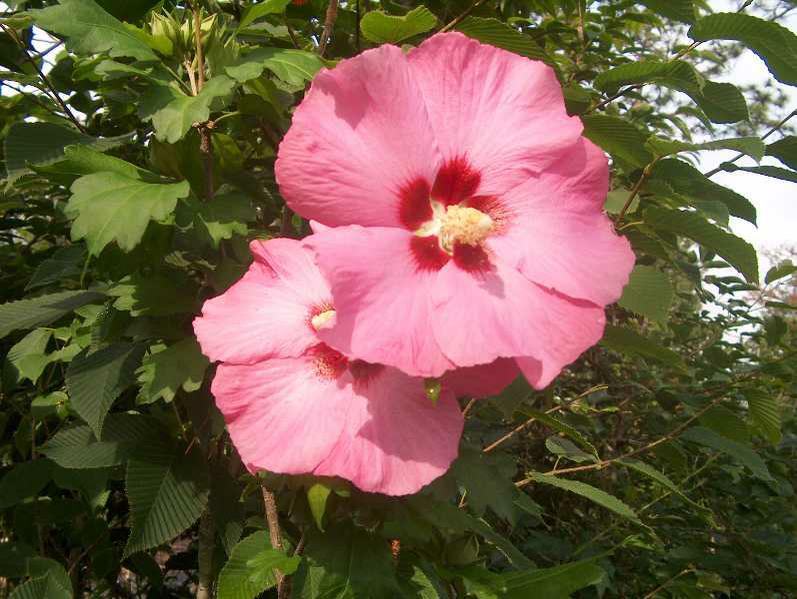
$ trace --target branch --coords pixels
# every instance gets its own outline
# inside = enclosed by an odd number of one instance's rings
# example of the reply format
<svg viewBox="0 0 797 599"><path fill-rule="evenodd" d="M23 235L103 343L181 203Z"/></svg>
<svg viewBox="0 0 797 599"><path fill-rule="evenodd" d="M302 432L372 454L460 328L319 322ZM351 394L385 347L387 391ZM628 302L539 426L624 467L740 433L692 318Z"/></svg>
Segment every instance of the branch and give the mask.
<svg viewBox="0 0 797 599"><path fill-rule="evenodd" d="M207 201L213 198L214 190L213 158L211 132L214 126L213 120L194 124L200 134L200 150L204 158L204 164L206 195ZM197 63L196 78L196 85L189 69L189 75L195 96L202 90L206 81L205 74L205 63L202 44L200 8L197 1L189 2L193 15L195 46L195 54Z"/></svg>
<svg viewBox="0 0 797 599"><path fill-rule="evenodd" d="M321 37L318 50L320 56L323 56L325 52L337 17L338 5L338 0L330 0L327 8L324 26Z"/></svg>
<svg viewBox="0 0 797 599"><path fill-rule="evenodd" d="M270 541L272 547L280 551L284 551L284 546L279 521L279 516L274 493L268 489L265 483L261 483L261 487L266 518L268 524ZM277 589L278 599L286 599L288 595L288 587L286 583L286 577L279 569L275 568L274 572L277 583Z"/></svg>
<svg viewBox="0 0 797 599"><path fill-rule="evenodd" d="M475 0L468 8L450 22L440 29L440 33L448 31L452 29L470 15L472 11L482 4L485 0Z"/></svg>
<svg viewBox="0 0 797 599"><path fill-rule="evenodd" d="M640 177L631 190L629 196L617 216L615 222L616 224L620 223L634 200L638 194L642 186L647 179L649 177L653 167L659 159L657 158L646 165Z"/></svg>

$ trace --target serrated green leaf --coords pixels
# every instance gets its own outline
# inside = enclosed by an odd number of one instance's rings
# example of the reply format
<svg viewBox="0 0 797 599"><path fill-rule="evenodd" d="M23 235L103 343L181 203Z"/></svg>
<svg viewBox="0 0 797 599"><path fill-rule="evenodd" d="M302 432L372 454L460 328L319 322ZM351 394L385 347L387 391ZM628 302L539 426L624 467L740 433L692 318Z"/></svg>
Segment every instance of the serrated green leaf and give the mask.
<svg viewBox="0 0 797 599"><path fill-rule="evenodd" d="M168 402L172 401L179 389L189 392L198 390L202 383L205 371L209 364L208 359L203 355L199 346L194 338L186 338L168 347L146 356L141 367L137 371L139 382L142 386L138 396L148 404L161 398Z"/></svg>
<svg viewBox="0 0 797 599"><path fill-rule="evenodd" d="M633 509L619 499L603 491L583 482L579 481L562 478L537 472L530 472L529 476L533 481L560 488L579 495L635 523L642 524Z"/></svg>
<svg viewBox="0 0 797 599"><path fill-rule="evenodd" d="M749 428L745 422L731 410L724 406L719 405L713 407L702 415L699 419L700 424L716 432L725 437L742 444L748 445L750 442L750 432Z"/></svg>
<svg viewBox="0 0 797 599"><path fill-rule="evenodd" d="M797 170L797 136L785 136L779 140L768 145L766 151L767 155L775 157L788 167Z"/></svg>
<svg viewBox="0 0 797 599"><path fill-rule="evenodd" d="M777 265L772 267L771 267L765 276L765 283L769 284L788 276L796 272L797 272L797 265L794 265L789 259Z"/></svg>
<svg viewBox="0 0 797 599"><path fill-rule="evenodd" d="M646 222L655 228L686 237L715 252L742 273L750 283L758 284L758 264L756 252L752 245L740 238L712 224L695 212L678 211L657 207L652 207L645 210L644 217Z"/></svg>
<svg viewBox="0 0 797 599"><path fill-rule="evenodd" d="M753 390L748 390L745 394L746 401L747 399L750 418L757 429L763 437L773 445L777 445L782 439L780 409L776 397L769 392Z"/></svg>
<svg viewBox="0 0 797 599"><path fill-rule="evenodd" d="M48 258L40 263L25 288L26 291L68 279L78 277L81 273L86 256L86 251L84 245L76 244L59 248Z"/></svg>
<svg viewBox="0 0 797 599"><path fill-rule="evenodd" d="M159 442L162 432L156 421L146 416L125 413L117 414L107 415L103 428L103 435L99 442L88 425L77 425L61 430L39 449L45 455L64 468L86 469L111 467L124 463L136 448Z"/></svg>
<svg viewBox="0 0 797 599"><path fill-rule="evenodd" d="M245 236L249 229L247 223L255 220L256 214L247 195L235 192L224 192L215 194L212 202L192 202L187 206L191 213L191 219L196 230L212 247L217 248L222 240L230 239L237 235Z"/></svg>
<svg viewBox="0 0 797 599"><path fill-rule="evenodd" d="M38 10L28 11L39 27L67 38L67 47L76 53L90 55L106 52L113 57L131 57L141 61L158 60L157 56L146 42L144 32L121 22L91 0L59 0L59 4Z"/></svg>
<svg viewBox="0 0 797 599"><path fill-rule="evenodd" d="M642 168L653 160L653 156L645 146L645 142L648 136L627 120L612 116L600 115L588 115L581 117L584 124L584 136L609 153L638 168Z"/></svg>
<svg viewBox="0 0 797 599"><path fill-rule="evenodd" d="M112 305L116 310L128 312L133 316L164 316L194 311L198 306L196 298L192 294L186 293L187 282L180 273L169 275L159 273L148 276L134 275L126 276L108 290L108 296L117 298Z"/></svg>
<svg viewBox="0 0 797 599"><path fill-rule="evenodd" d="M655 321L666 322L669 309L674 297L674 291L668 275L653 266L636 265L632 272L618 304L624 308Z"/></svg>
<svg viewBox="0 0 797 599"><path fill-rule="evenodd" d="M747 199L734 191L711 181L697 169L683 161L674 159L665 159L658 162L653 170L649 184L650 188L664 195L671 191L692 201L696 206L708 200L722 202L727 208L730 214L755 224L757 215L755 206Z"/></svg>
<svg viewBox="0 0 797 599"><path fill-rule="evenodd" d="M264 591L275 586L276 582L273 572L275 567L287 575L293 574L302 558L296 556L290 557L271 547L267 531L258 531L241 540L233 549L229 559L219 574L218 583L217 599L252 599L258 596Z"/></svg>
<svg viewBox="0 0 797 599"><path fill-rule="evenodd" d="M39 557L28 560L28 574L32 579L15 588L8 599L70 599L74 596L70 577L64 567L54 560Z"/></svg>
<svg viewBox="0 0 797 599"><path fill-rule="evenodd" d="M164 220L174 212L178 199L186 197L191 189L186 181L171 184L148 183L111 172L101 172L80 177L71 187L72 195L66 208L67 215L74 220L71 233L73 240L85 239L89 254L96 256L110 243L115 241L123 251L130 251L139 244L150 221Z"/></svg>
<svg viewBox="0 0 797 599"><path fill-rule="evenodd" d="M4 337L13 331L21 329L28 329L48 324L84 305L99 300L104 296L100 293L91 291L77 290L79 291L68 291L40 296L33 298L0 304L0 338Z"/></svg>
<svg viewBox="0 0 797 599"><path fill-rule="evenodd" d="M494 453L485 454L481 449L465 445L461 449L458 457L451 467L451 472L455 478L467 491L468 504L475 514L482 515L488 506L497 515L511 522L516 518L514 501L518 493L512 481L516 468L513 459Z"/></svg>
<svg viewBox="0 0 797 599"><path fill-rule="evenodd" d="M456 30L483 43L507 50L528 58L539 60L550 64L551 60L542 47L530 37L523 34L497 19L476 17L469 16L456 26Z"/></svg>
<svg viewBox="0 0 797 599"><path fill-rule="evenodd" d="M765 154L766 147L759 137L745 137L717 140L701 143L693 143L663 138L654 136L648 139L646 143L649 149L657 156L665 156L685 152L693 152L705 150L734 150L749 156L759 162Z"/></svg>
<svg viewBox="0 0 797 599"><path fill-rule="evenodd" d="M33 171L28 167L50 165L63 159L65 148L75 145L81 145L94 148L100 151L111 149L130 142L133 137L133 133L109 138L97 138L86 135L74 129L47 122L19 122L12 125L4 140L4 147L8 182L13 183L22 176Z"/></svg>
<svg viewBox="0 0 797 599"><path fill-rule="evenodd" d="M239 82L245 82L259 77L266 68L283 81L293 86L303 86L306 82L311 80L320 69L325 66L321 58L313 53L301 50L278 48L262 47L244 55L233 65L226 67L225 73Z"/></svg>
<svg viewBox="0 0 797 599"><path fill-rule="evenodd" d="M185 95L176 85L155 85L142 97L139 113L143 120L151 120L158 140L170 143L176 143L185 136L195 123L202 123L208 121L212 109L220 109L236 87L236 81L224 75L217 75L208 81L196 96Z"/></svg>
<svg viewBox="0 0 797 599"><path fill-rule="evenodd" d="M791 182L793 183L797 183L797 171L767 165L750 167L741 167L728 163L722 165L724 169L732 172L741 171L769 177ZM724 168L727 166L733 166L730 168Z"/></svg>
<svg viewBox="0 0 797 599"><path fill-rule="evenodd" d="M671 19L686 23L692 23L695 19L695 13L694 0L640 0L640 3L644 5L653 11Z"/></svg>
<svg viewBox="0 0 797 599"><path fill-rule="evenodd" d="M433 29L437 23L437 17L422 4L402 16L389 15L381 11L369 11L362 17L360 25L364 37L372 42L380 44L387 43L395 44L404 40Z"/></svg>
<svg viewBox="0 0 797 599"><path fill-rule="evenodd" d="M8 350L6 357L6 364L4 364L4 377L17 383L28 380L35 384L50 361L45 352L52 335L52 329L34 329Z"/></svg>
<svg viewBox="0 0 797 599"><path fill-rule="evenodd" d="M791 85L797 85L797 35L779 24L750 15L741 13L716 13L700 18L687 33L694 41L725 40L737 40L754 51L765 63L769 70L778 81Z"/></svg>
<svg viewBox="0 0 797 599"><path fill-rule="evenodd" d="M124 552L125 556L156 546L171 539L189 527L199 518L207 503L208 495L208 480L207 463L196 446L189 451L181 444L171 447L161 444L156 444L146 447L140 447L127 463L126 487L131 513L131 532Z"/></svg>
<svg viewBox="0 0 797 599"><path fill-rule="evenodd" d="M243 29L255 21L265 16L272 14L279 14L284 12L286 7L291 3L291 0L263 0L263 1L246 7L241 16L238 28Z"/></svg>
<svg viewBox="0 0 797 599"><path fill-rule="evenodd" d="M688 371L687 366L678 354L629 329L607 325L603 337L600 342L603 346L618 352L650 358L684 372Z"/></svg>
<svg viewBox="0 0 797 599"><path fill-rule="evenodd" d="M5 509L19 503L28 498L35 498L51 479L53 463L47 459L36 459L31 461L18 463L0 479L0 509Z"/></svg>
<svg viewBox="0 0 797 599"><path fill-rule="evenodd" d="M689 429L681 435L681 439L687 440L719 451L738 461L752 472L754 476L768 482L773 480L765 461L754 450L747 446L727 438L705 427L697 426Z"/></svg>
<svg viewBox="0 0 797 599"><path fill-rule="evenodd" d="M103 423L111 406L123 391L135 382L134 372L141 362L145 348L142 344L126 343L116 343L89 353L89 349L84 350L73 359L66 373L66 384L70 399L71 405L81 418L87 422L97 438L102 438Z"/></svg>

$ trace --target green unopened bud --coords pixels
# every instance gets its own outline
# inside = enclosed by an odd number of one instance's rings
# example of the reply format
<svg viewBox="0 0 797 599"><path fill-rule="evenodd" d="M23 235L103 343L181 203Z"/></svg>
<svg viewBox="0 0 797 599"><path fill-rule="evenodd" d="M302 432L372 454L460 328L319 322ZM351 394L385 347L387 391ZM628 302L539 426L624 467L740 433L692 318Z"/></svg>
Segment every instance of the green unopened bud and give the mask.
<svg viewBox="0 0 797 599"><path fill-rule="evenodd" d="M424 387L427 398L431 400L434 406L436 405L439 399L441 390L441 384L439 379L435 378L426 378L424 381Z"/></svg>

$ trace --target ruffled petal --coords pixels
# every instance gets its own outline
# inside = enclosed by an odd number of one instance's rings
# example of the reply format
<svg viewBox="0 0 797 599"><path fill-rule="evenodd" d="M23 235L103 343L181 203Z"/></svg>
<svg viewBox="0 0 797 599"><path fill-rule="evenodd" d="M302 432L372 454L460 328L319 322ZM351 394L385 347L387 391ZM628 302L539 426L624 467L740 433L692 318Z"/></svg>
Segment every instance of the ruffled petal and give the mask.
<svg viewBox="0 0 797 599"><path fill-rule="evenodd" d="M296 357L319 342L310 320L314 313L331 304L331 291L314 262L312 253L295 240L280 238L265 242L253 241L250 245L255 260L244 277L222 294L205 302L201 315L194 320L194 330L205 355L214 360L243 364L256 362L269 357Z"/></svg>
<svg viewBox="0 0 797 599"><path fill-rule="evenodd" d="M438 376L454 366L441 352L432 332L432 315L429 299L438 271L419 266L417 254L413 254L411 245L417 238L405 230L394 228L348 226L331 229L314 235L306 240L307 245L315 251L317 263L331 286L337 321L336 326L319 331L320 339L350 357L396 367L409 374L421 376Z"/></svg>
<svg viewBox="0 0 797 599"><path fill-rule="evenodd" d="M457 32L434 35L407 55L414 75L421 89L438 146L446 164L464 158L480 176L479 194L502 194L554 162L579 139L582 129L580 119L566 115L561 87L552 68L544 64L492 46L482 44Z"/></svg>
<svg viewBox="0 0 797 599"><path fill-rule="evenodd" d="M497 260L492 269L476 273L466 272L451 262L440 271L433 293L434 318L433 322L434 334L445 355L460 367L486 363L501 357L533 357L543 365L539 380L549 380L601 338L605 322L603 309L588 302L571 299L530 282L514 269Z"/></svg>
<svg viewBox="0 0 797 599"><path fill-rule="evenodd" d="M344 431L334 449L314 472L319 475L340 476L352 481L354 485L365 491L396 495L415 493L445 472L457 455L459 442L463 427L463 418L454 395L444 390L435 405L426 397L422 379L409 376L393 368L386 368L369 380L353 382L353 400L348 410Z"/></svg>
<svg viewBox="0 0 797 599"><path fill-rule="evenodd" d="M401 49L391 45L384 45L339 63L333 70L324 70L317 75L308 94L294 113L292 126L280 145L275 170L281 193L291 208L306 218L333 226L351 224L375 226L400 226L399 207L402 191L414 181L424 180L431 185L440 160L420 91Z"/></svg>
<svg viewBox="0 0 797 599"><path fill-rule="evenodd" d="M586 300L602 306L612 303L620 297L636 258L626 238L617 235L610 220L602 210L608 187L608 165L604 153L589 141L583 140L580 146L551 168L510 191L499 199L505 211L503 230L487 240L488 247L503 260L513 264L530 280L574 298Z"/></svg>

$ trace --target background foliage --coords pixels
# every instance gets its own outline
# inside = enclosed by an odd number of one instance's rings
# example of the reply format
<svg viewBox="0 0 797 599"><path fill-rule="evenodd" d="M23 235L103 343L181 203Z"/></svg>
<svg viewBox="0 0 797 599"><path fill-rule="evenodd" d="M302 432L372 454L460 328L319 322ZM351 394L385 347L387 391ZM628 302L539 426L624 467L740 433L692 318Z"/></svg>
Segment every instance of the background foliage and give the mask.
<svg viewBox="0 0 797 599"><path fill-rule="evenodd" d="M730 148L768 165L720 167L797 182L797 137L791 136L784 88L797 84L797 37L778 23L795 8L793 0L740 1L736 13L715 14L704 0L430 0L426 3L319 0L160 0L15 0L0 18L0 124L5 174L0 210L2 394L0 398L0 595L17 599L88 597L211 597L242 599L277 595L275 568L288 578L283 597L543 598L582 597L784 598L797 596L797 421L794 417L795 270L785 249L762 281L753 246L729 231L729 219L757 220L753 204L699 170L698 153ZM607 335L549 388L537 394L519 379L497 399L463 403L468 419L459 459L448 474L417 495L399 499L363 494L338 480L247 475L235 454L208 391L213 371L192 337L190 322L205 298L219 294L246 270L248 238L306 234L307 225L284 208L272 175L276 148L309 81L319 68L383 42L413 45L438 30L454 30L555 67L571 112L583 116L586 135L612 156L612 190L605 206L637 253L637 266L620 304L610 308ZM746 47L759 54L777 83L742 89L724 81L728 67ZM272 547L264 514L264 498L275 492L283 546Z"/></svg>

